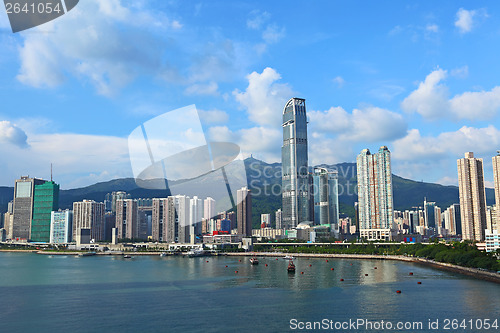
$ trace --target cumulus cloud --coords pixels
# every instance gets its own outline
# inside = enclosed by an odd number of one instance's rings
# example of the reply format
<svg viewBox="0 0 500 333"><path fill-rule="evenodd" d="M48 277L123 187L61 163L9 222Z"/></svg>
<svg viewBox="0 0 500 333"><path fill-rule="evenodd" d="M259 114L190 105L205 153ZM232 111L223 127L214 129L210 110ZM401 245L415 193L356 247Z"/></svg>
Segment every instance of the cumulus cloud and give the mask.
<svg viewBox="0 0 500 333"><path fill-rule="evenodd" d="M36 28L42 33L35 34L26 32L20 35L24 38L23 45L19 48L21 67L17 77L20 82L35 87L53 87L62 83L68 75L75 76L94 85L98 93L104 95L111 95L142 73L152 74L163 71L162 50L165 44L159 34L150 33L156 29L162 31L178 28L178 24L174 24L167 18L158 18L146 11L137 8L131 10L124 6L119 0L107 1L88 0L81 3L65 16Z"/></svg>
<svg viewBox="0 0 500 333"><path fill-rule="evenodd" d="M24 148L28 147L27 136L25 132L21 129L9 121L0 121L0 143L10 144L19 147Z"/></svg>
<svg viewBox="0 0 500 333"><path fill-rule="evenodd" d="M487 12L483 9L475 10L468 10L461 8L457 11L456 16L455 25L459 30L462 34L470 32L475 24L475 18L484 18L488 16Z"/></svg>
<svg viewBox="0 0 500 333"><path fill-rule="evenodd" d="M0 182L4 184L13 184L14 179L27 174L48 179L50 171L50 164L54 162L54 176L56 181L61 184L61 188L70 188L89 185L98 180L100 181L132 176L130 162L128 155L127 140L123 138L107 136L72 134L30 134L30 145L23 150L11 145L0 145L0 153L3 157L2 173L0 177Z"/></svg>
<svg viewBox="0 0 500 333"><path fill-rule="evenodd" d="M418 88L405 98L401 104L401 108L408 113L416 112L428 119L449 118L454 119L485 120L492 119L500 112L500 87L495 87L489 91L467 92L461 93L449 99L449 91L447 86L441 82L448 77L447 71L439 69L430 73L423 82L420 83ZM467 75L467 66L451 73L456 76Z"/></svg>
<svg viewBox="0 0 500 333"><path fill-rule="evenodd" d="M444 132L436 136L421 136L419 129L411 129L406 136L393 142L395 159L406 160L436 159L457 158L462 157L464 152L472 151L478 154L491 154L497 150L500 144L500 131L491 125L483 128L463 126L459 130L451 132Z"/></svg>
<svg viewBox="0 0 500 333"><path fill-rule="evenodd" d="M361 109L354 109L351 114L347 112L341 107L333 107L326 111L310 111L309 114L311 130L325 133L336 134L340 140L360 142L364 141L369 142L375 142L385 140L391 140L403 137L406 133L407 129L407 123L400 114L384 109L376 107L368 107Z"/></svg>
<svg viewBox="0 0 500 333"><path fill-rule="evenodd" d="M247 112L250 120L260 125L266 125L279 126L281 123L283 108L287 100L294 96L293 90L287 84L277 83L281 78L280 74L272 68L266 67L261 74L254 72L247 76L249 84L245 91L234 90L233 93L236 99Z"/></svg>

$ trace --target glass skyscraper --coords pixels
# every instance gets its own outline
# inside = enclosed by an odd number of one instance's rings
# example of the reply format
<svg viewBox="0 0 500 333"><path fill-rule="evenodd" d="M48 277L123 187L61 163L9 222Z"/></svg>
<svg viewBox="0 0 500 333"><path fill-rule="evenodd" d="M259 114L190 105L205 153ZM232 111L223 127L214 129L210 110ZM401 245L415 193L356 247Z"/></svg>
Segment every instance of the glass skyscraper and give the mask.
<svg viewBox="0 0 500 333"><path fill-rule="evenodd" d="M325 168L316 167L318 168L314 168L313 179L314 214L314 220L315 224L324 225L330 225L332 231L337 230L339 218L338 201L338 176L337 171L331 171Z"/></svg>
<svg viewBox="0 0 500 333"><path fill-rule="evenodd" d="M310 179L308 169L307 119L306 114L305 99L295 98L291 98L286 104L283 111L283 135L282 158L282 203L283 207L282 218L282 227L288 229L296 227L299 223L311 220L311 215L310 206L311 202Z"/></svg>
<svg viewBox="0 0 500 333"><path fill-rule="evenodd" d="M50 242L50 236L51 212L58 210L59 200L59 185L52 181L48 181L43 184L35 185L34 201L33 206L33 216L31 226L31 240L35 242Z"/></svg>

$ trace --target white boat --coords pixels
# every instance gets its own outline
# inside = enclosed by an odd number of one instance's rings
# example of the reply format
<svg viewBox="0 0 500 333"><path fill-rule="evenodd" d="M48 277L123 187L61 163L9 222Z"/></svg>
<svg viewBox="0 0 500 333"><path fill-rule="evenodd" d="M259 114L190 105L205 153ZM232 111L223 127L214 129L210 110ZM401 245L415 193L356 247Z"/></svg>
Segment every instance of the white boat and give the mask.
<svg viewBox="0 0 500 333"><path fill-rule="evenodd" d="M293 256L287 255L282 259L289 260L294 260L295 258Z"/></svg>
<svg viewBox="0 0 500 333"><path fill-rule="evenodd" d="M165 252L163 252L159 255L162 257L166 257L167 255L167 253Z"/></svg>
<svg viewBox="0 0 500 333"><path fill-rule="evenodd" d="M201 257L209 255L205 250L201 249L192 249L186 253L188 257Z"/></svg>

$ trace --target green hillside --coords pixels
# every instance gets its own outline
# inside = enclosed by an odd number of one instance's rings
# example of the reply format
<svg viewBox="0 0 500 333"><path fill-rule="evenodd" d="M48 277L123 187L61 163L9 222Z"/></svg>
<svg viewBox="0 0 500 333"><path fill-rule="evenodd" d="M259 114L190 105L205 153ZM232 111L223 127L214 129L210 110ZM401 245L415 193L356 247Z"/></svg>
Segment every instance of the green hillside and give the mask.
<svg viewBox="0 0 500 333"><path fill-rule="evenodd" d="M281 163L270 164L253 158L247 158L245 162L248 184L252 192L253 226L257 227L260 223L260 214L270 213L274 222L274 212L281 207ZM393 185L394 205L396 210L404 210L423 205L424 196L429 201L435 201L437 206L444 208L459 202L458 186L446 186L430 183L418 182L393 175ZM74 201L80 201L84 199L92 199L98 201L103 201L106 194L115 191L126 191L134 198L143 198L164 197L169 195L169 191L145 189L138 186L133 178L125 178L99 183L82 188L60 191L60 208L71 208ZM339 196L340 214L354 217L354 203L357 199L356 163L341 163L334 165L320 165L328 168L337 170L339 178ZM0 187L0 212L6 212L7 204L13 198L13 187ZM494 204L494 189L486 189L487 202L488 206ZM210 180L203 185L210 188Z"/></svg>

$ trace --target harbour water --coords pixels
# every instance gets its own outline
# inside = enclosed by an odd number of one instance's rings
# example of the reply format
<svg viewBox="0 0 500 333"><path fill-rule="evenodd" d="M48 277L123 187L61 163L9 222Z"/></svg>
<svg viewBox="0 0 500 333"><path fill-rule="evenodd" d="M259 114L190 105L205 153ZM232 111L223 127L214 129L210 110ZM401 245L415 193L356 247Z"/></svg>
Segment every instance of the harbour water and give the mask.
<svg viewBox="0 0 500 333"><path fill-rule="evenodd" d="M296 259L296 274L286 273L287 260L261 257L259 265L250 265L248 257L203 257L195 258L148 256L136 256L130 259L114 256L100 256L84 257L14 253L0 253L0 332L282 332L291 330L291 323L320 322L326 320L333 322L346 322L361 319L374 322L422 322L422 329L384 330L393 332L436 332L447 331L478 332L477 327L455 330L444 330L446 320L500 320L500 285L415 264L394 261L331 259ZM383 330L358 328L345 331L379 332ZM429 328L429 321L439 323L439 330ZM500 331L490 327L491 332Z"/></svg>

